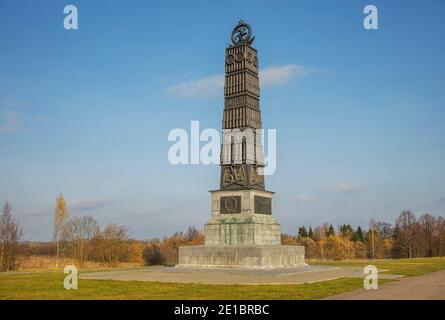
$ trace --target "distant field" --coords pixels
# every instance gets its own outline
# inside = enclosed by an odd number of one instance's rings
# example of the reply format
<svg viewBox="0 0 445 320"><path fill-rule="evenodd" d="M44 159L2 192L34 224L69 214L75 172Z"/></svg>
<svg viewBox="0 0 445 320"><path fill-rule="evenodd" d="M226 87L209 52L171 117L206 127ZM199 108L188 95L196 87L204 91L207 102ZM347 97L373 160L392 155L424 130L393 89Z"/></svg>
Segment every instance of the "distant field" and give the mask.
<svg viewBox="0 0 445 320"><path fill-rule="evenodd" d="M64 274L60 272L12 273L0 273L0 299L216 299L240 299L244 300L255 299L319 299L324 297L349 291L362 287L362 279L356 278L345 278L315 283L294 285L210 285L128 281L93 280L79 279L79 290L65 290L63 284ZM389 273L413 276L445 269L445 258L386 260L333 262L319 262L315 264L334 265L351 265L364 266L370 264L376 265L379 269L389 269ZM378 283L386 282L382 280Z"/></svg>
<svg viewBox="0 0 445 320"><path fill-rule="evenodd" d="M17 271L26 271L24 272L32 271L36 271L34 272L53 270L51 271L59 270L63 270L63 266L75 264L72 259L63 258L59 259L58 268L56 268L56 256L28 256L22 259L19 270ZM96 262L86 261L83 268L90 270L99 270L110 269L110 267L107 267L102 264ZM130 268L140 266L140 264L136 263L119 263L119 268Z"/></svg>

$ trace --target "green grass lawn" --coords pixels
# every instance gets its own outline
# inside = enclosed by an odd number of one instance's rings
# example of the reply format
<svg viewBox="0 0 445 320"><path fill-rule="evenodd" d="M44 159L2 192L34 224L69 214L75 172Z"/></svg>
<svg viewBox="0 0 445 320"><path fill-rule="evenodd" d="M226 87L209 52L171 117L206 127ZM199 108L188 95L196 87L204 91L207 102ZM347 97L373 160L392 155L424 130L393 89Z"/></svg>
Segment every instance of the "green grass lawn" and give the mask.
<svg viewBox="0 0 445 320"><path fill-rule="evenodd" d="M64 290L63 281L65 274L57 272L42 272L29 274L0 274L0 299L208 299L213 300L236 299L246 300L251 299L316 299L356 289L362 287L364 280L356 278L347 278L309 284L293 285L211 285L132 281L91 280L79 279L79 290Z"/></svg>
<svg viewBox="0 0 445 320"><path fill-rule="evenodd" d="M403 259L387 259L365 260L357 260L328 262L318 261L312 261L310 264L336 266L358 266L375 265L379 269L389 270L385 273L393 274L411 276L415 276L433 272L445 269L445 257L438 257L436 258L425 258Z"/></svg>
<svg viewBox="0 0 445 320"><path fill-rule="evenodd" d="M61 272L16 273L0 273L0 299L208 299L212 300L239 299L245 300L254 299L272 300L277 299L316 299L357 289L363 287L363 280L359 278L344 278L308 284L264 285L215 285L130 281L93 280L79 279L79 290L65 290L63 286L63 280L66 275ZM380 269L389 269L388 273L413 276L445 269L445 258L433 258L429 259L375 260L332 262L317 262L312 264L363 266L370 264L376 265ZM379 284L390 280L380 279Z"/></svg>

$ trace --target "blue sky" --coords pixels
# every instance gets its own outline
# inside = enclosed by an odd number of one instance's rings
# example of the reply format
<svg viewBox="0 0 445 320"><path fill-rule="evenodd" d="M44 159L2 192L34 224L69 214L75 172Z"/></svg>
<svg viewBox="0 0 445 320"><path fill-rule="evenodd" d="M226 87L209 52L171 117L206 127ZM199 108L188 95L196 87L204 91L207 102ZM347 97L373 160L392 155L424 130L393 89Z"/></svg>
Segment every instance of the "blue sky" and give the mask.
<svg viewBox="0 0 445 320"><path fill-rule="evenodd" d="M224 52L234 26L241 17L252 25L256 37L254 45L259 51L259 62L264 75L261 102L264 127L277 129L277 170L273 176L266 177L266 188L276 192L274 210L284 232L295 233L296 226L348 222L366 227L370 218L392 222L402 209L410 208L418 215L428 212L445 216L445 122L444 1L434 1L95 1L0 1L0 201L9 200L13 206L13 212L25 227L27 240L51 240L52 217L55 198L61 192L70 201L70 215L92 215L102 224L111 222L127 224L133 237L144 238L167 235L191 225L201 228L210 216L210 190L218 188L219 166L171 166L166 155L171 144L166 138L172 128L189 129L191 120L199 120L202 128L220 128L224 97L217 84L224 71ZM79 29L68 31L63 28L63 7L68 4L77 5L79 12ZM379 31L363 29L363 7L374 3L379 11Z"/></svg>

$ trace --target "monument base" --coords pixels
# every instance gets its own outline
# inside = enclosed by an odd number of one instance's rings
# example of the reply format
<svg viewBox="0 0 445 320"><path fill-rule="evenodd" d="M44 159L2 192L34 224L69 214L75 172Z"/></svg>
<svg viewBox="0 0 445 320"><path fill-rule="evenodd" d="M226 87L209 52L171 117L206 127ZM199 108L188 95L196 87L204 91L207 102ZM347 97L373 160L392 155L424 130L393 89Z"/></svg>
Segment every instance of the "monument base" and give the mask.
<svg viewBox="0 0 445 320"><path fill-rule="evenodd" d="M203 245L201 246L185 246L179 247L179 267L219 267L272 268L299 267L305 266L304 253L304 246L282 245L247 245L215 246Z"/></svg>

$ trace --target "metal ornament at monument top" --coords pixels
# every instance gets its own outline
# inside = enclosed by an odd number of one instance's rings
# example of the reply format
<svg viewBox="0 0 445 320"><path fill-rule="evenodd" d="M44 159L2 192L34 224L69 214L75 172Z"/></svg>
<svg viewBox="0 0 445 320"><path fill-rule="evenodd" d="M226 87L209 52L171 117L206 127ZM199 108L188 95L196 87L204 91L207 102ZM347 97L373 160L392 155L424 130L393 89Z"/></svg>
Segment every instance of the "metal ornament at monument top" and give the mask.
<svg viewBox="0 0 445 320"><path fill-rule="evenodd" d="M234 45L238 45L241 44L246 43L250 46L253 42L255 37L252 34L252 29L250 25L246 23L242 20L240 20L233 30L232 35L232 41Z"/></svg>

